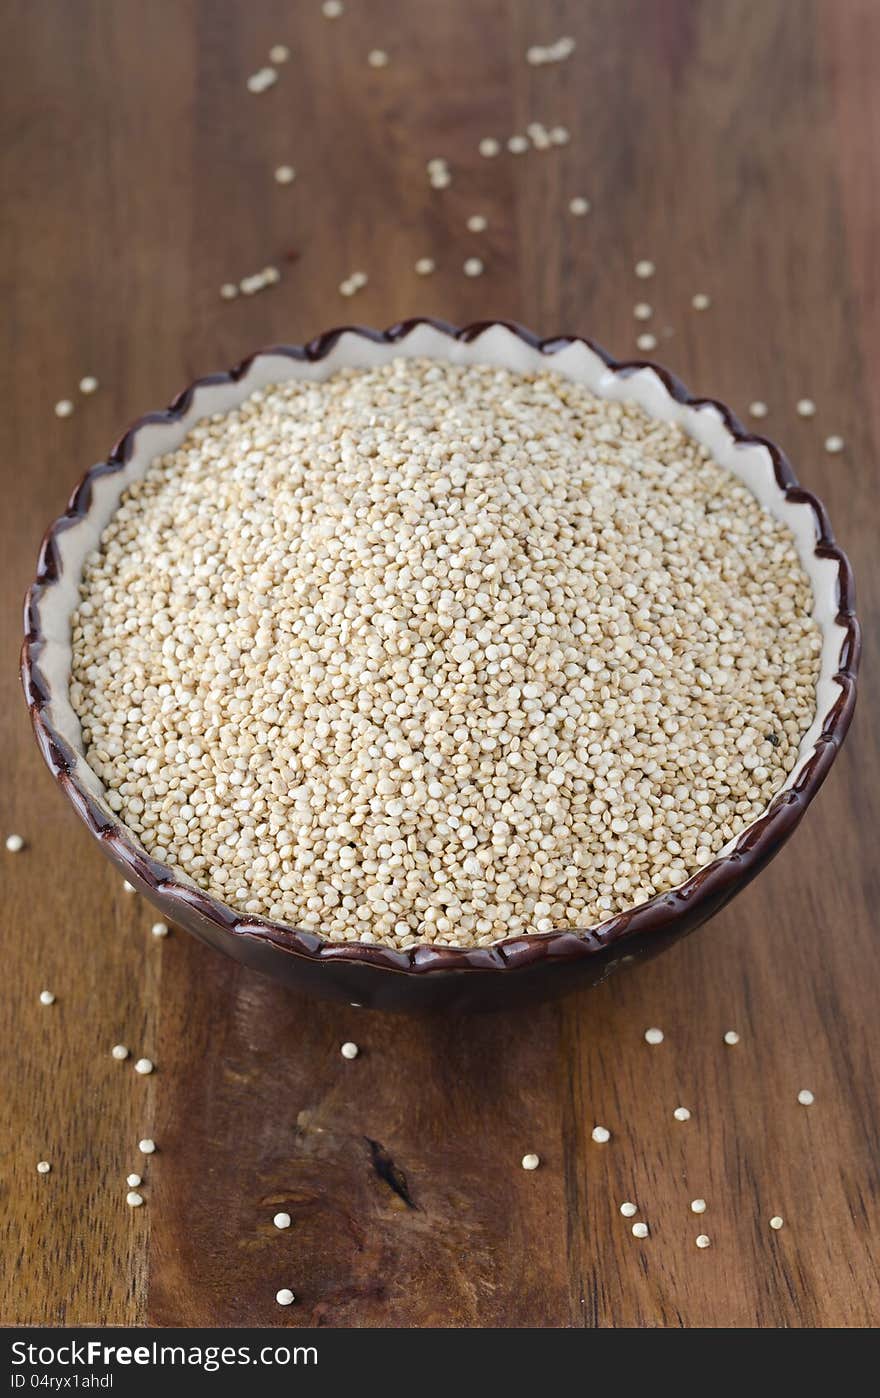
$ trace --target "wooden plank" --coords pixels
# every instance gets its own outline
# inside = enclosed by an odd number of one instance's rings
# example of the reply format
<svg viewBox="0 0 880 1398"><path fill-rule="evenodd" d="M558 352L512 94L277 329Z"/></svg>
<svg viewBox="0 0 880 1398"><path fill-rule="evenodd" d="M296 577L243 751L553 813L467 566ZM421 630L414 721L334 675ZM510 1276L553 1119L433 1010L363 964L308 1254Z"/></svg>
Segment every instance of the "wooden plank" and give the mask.
<svg viewBox="0 0 880 1398"><path fill-rule="evenodd" d="M870 0L703 4L680 0L353 2L339 21L273 0L158 3L34 0L7 9L4 73L3 345L11 407L0 419L8 520L3 549L0 831L21 830L29 849L3 858L7 1114L0 1156L4 1323L431 1325L868 1325L880 1306L876 1168L880 1066L876 1033L878 744L870 666L852 736L813 811L776 863L708 928L653 963L555 1006L478 1018L413 1020L312 1003L227 963L179 934L153 940L150 909L128 896L53 789L31 739L11 663L40 532L79 474L138 412L164 402L192 376L230 363L260 343L302 338L346 319L384 325L411 313L519 319L543 332L585 330L620 354L635 353L634 301L652 302L659 357L693 386L743 410L757 396L771 404L766 428L787 447L804 482L821 493L855 565L869 641L878 615L876 451L880 426L876 163L880 118L874 85L880 16ZM481 136L505 138L534 119L571 129L565 149L486 161L476 151ZM217 288L271 262L283 270L276 290L225 304ZM252 97L244 83L278 41L293 52L272 91ZM524 50L570 32L579 46L569 64L531 69ZM156 1059L157 1073L142 1079L108 1053L118 1040ZM432 192L423 167L436 154L450 160L453 186ZM339 297L338 281L360 267L371 279L356 301ZM652 1234L640 1243L617 1207L634 1199ZM125 1207L125 1174L144 1173L145 1208ZM483 255L487 273L472 282L460 270L466 256ZM822 452L827 432L847 438L842 457ZM85 372L102 380L92 399L75 392ZM657 263L652 282L633 277L638 257ZM793 411L805 394L820 406L811 422ZM593 202L586 219L567 213L574 194ZM297 167L293 186L273 182L278 163ZM469 213L488 215L486 235L466 232ZM365 63L373 46L392 54L383 71ZM74 417L56 420L52 403L74 397ZM273 1302L280 1285L299 1296L288 1312ZM434 277L415 276L416 258L437 259ZM530 1175L518 1163L533 1148L543 1165ZM353 1063L337 1051L351 1037L363 1050ZM136 1148L145 1133L159 1142L149 1161ZM606 1147L590 1140L596 1122L613 1131ZM651 1023L667 1033L657 1048L642 1039ZM689 306L696 290L713 297L705 314ZM278 1207L294 1218L284 1233L271 1224Z"/></svg>

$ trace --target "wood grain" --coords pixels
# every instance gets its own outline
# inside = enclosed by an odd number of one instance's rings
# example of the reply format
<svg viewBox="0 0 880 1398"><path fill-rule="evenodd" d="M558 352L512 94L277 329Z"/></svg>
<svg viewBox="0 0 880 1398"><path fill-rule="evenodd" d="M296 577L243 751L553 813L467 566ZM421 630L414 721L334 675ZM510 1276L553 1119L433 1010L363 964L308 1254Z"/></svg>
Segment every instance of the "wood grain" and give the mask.
<svg viewBox="0 0 880 1398"><path fill-rule="evenodd" d="M339 22L323 20L318 2L212 0L20 0L5 7L2 65L4 411L0 830L24 833L27 852L2 856L5 1104L0 1161L3 1323L613 1326L866 1326L880 1315L877 1168L880 1115L876 832L880 770L874 667L880 602L877 556L880 327L877 272L880 8L870 0L555 0L548 2L351 0ZM34 746L14 674L20 611L41 531L80 474L139 412L164 402L193 375L227 365L261 343L306 337L337 321L387 324L410 313L513 317L543 332L587 331L620 355L635 351L634 301L652 302L661 358L691 385L744 409L757 396L771 404L766 428L788 448L804 482L819 492L855 565L868 652L860 707L849 743L803 827L769 870L709 927L639 971L537 1011L460 1020L395 1018L311 1003L243 971L182 936L153 940L150 909L128 896L53 788ZM567 148L488 161L476 154L482 135L505 137L535 119L571 129ZM274 261L284 273L276 290L225 304L217 287ZM293 52L273 91L252 97L244 83L277 41ZM533 70L524 49L568 32L579 45L569 64ZM158 1063L149 1079L109 1057L120 1039ZM423 167L436 154L451 161L453 186L432 192ZM640 1244L617 1209L633 1198L652 1233ZM338 281L360 267L371 280L355 302L339 297ZM142 1169L146 1207L126 1208L124 1175ZM820 406L814 421L799 420L792 405L807 394ZM279 188L271 173L283 161L297 166L296 183ZM281 1285L297 1292L297 1304L282 1313L272 1299ZM468 281L460 264L481 254L487 274ZM637 257L656 261L652 283L633 278ZM822 452L827 432L847 438L842 457ZM102 380L91 400L75 392L85 372ZM585 220L566 212L575 193L594 205ZM466 233L471 212L489 216L487 235ZM365 63L374 46L392 54L385 71ZM74 397L75 416L57 421L52 403ZM412 264L430 254L439 271L418 279ZM347 1037L363 1048L350 1064L337 1051ZM525 1150L541 1153L540 1171L519 1169ZM641 1037L651 1023L667 1032L656 1049ZM283 1234L270 1221L282 1205L294 1219ZM590 1139L597 1121L614 1133L604 1148ZM704 315L689 306L696 290L713 297ZM144 1134L160 1144L148 1161L136 1149ZM696 1195L710 1204L699 1221L688 1209Z"/></svg>

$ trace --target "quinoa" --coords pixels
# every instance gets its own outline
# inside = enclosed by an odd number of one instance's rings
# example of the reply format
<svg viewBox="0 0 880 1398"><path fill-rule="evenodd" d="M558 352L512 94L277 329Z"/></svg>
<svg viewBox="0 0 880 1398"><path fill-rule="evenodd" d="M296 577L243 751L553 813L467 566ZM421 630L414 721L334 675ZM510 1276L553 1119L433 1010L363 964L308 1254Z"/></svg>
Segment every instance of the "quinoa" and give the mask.
<svg viewBox="0 0 880 1398"><path fill-rule="evenodd" d="M108 802L148 852L234 908L351 943L485 945L524 933L590 925L681 884L762 812L785 781L814 713L820 644L810 586L789 531L679 427L651 419L636 405L604 400L558 375L400 359L377 368L340 372L323 383L289 382L261 389L231 412L204 420L125 491L96 551L87 557L72 627L72 702L81 722L87 760L104 785Z"/></svg>

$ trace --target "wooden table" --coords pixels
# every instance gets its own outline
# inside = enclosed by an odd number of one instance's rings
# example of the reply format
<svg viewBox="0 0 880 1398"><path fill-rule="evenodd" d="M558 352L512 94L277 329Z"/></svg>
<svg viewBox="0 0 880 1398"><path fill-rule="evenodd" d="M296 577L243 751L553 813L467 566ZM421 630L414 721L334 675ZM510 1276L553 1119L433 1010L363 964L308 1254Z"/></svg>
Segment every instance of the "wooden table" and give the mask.
<svg viewBox="0 0 880 1398"><path fill-rule="evenodd" d="M877 275L880 6L868 0L555 0L350 0L341 20L324 20L318 0L113 0L25 0L7 7L4 64L3 362L10 393L2 415L4 491L1 828L27 837L25 853L1 854L6 1123L2 1135L2 1253L8 1268L0 1313L3 1322L415 1326L863 1326L880 1317L878 1261L878 718L870 652L855 729L813 811L776 863L714 923L652 964L541 1010L460 1020L390 1017L313 1003L237 967L178 932L162 943L150 936L151 908L129 896L53 787L33 743L15 674L22 597L43 529L79 475L141 410L164 403L190 377L229 364L260 343L301 339L345 319L385 325L414 312L464 320L510 316L543 332L586 331L623 356L635 352L634 302L651 301L660 357L692 385L741 409L761 397L804 482L820 492L855 565L868 642L877 635L880 574L877 563L880 324ZM536 119L570 128L568 147L488 160L476 152L481 136L507 137ZM226 303L217 289L271 262L283 269L279 287ZM272 91L251 96L245 80L281 41L293 54ZM578 48L567 64L528 67L525 49L570 33ZM117 1040L157 1062L150 1078L109 1056ZM431 191L424 163L439 154L451 162L452 187ZM617 1206L637 1200L651 1236L639 1243ZM144 1172L146 1207L126 1208L126 1172ZM351 303L336 288L356 268L368 272L369 286ZM294 185L278 186L272 171L288 161L298 170ZM481 279L461 275L465 257L486 259ZM653 281L634 278L637 258L657 263ZM823 452L828 432L846 437L843 455ZM475 211L490 219L484 236L464 229ZM597 1120L614 1132L607 1147L590 1141ZM811 422L793 409L803 395L819 405ZM435 276L415 276L419 256L437 258ZM76 383L92 372L102 386L84 399ZM591 199L587 218L568 213L573 195ZM367 65L372 47L390 51L387 69ZM289 1311L273 1300L282 1285L298 1293ZM363 1048L355 1063L338 1054L348 1037ZM662 1047L645 1045L647 1025L666 1030ZM136 1143L149 1134L160 1150L145 1161ZM282 1206L294 1219L283 1234L271 1222ZM52 412L65 396L77 405L67 421ZM543 1159L535 1174L519 1168L529 1150ZM694 292L711 295L709 311L692 310Z"/></svg>

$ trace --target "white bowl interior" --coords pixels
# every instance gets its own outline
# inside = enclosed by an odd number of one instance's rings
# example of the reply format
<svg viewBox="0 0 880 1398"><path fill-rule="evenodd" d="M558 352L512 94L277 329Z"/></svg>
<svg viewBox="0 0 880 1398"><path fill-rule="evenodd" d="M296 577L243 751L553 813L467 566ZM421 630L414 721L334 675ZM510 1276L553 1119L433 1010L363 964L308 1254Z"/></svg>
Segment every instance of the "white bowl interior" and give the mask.
<svg viewBox="0 0 880 1398"><path fill-rule="evenodd" d="M53 693L46 717L77 755L77 777L103 805L103 786L84 759L79 721L68 698L71 657L69 615L78 602L78 589L84 557L95 547L127 486L142 477L153 459L175 449L199 419L232 409L261 386L290 379L323 380L341 368L373 366L401 356L426 357L461 364L491 364L521 373L550 368L604 398L634 401L653 417L675 423L707 448L717 463L741 480L771 513L790 528L813 591L813 614L822 629L823 640L815 719L800 743L798 760L782 789L791 788L809 757L840 691L834 680L847 632L838 622L838 564L816 556L816 518L809 504L789 502L777 482L768 448L736 442L717 409L709 405L697 408L679 404L653 370L643 369L624 376L614 373L587 345L572 342L548 357L502 325L493 325L468 342L456 340L432 326L420 324L395 343L378 342L348 330L325 357L311 362L268 352L257 356L239 381L199 387L186 414L176 422L148 424L137 432L131 457L121 470L98 478L93 485L93 503L88 515L55 537L62 567L60 582L45 590L39 608L46 644L38 663ZM742 837L742 831L721 853L727 853Z"/></svg>

